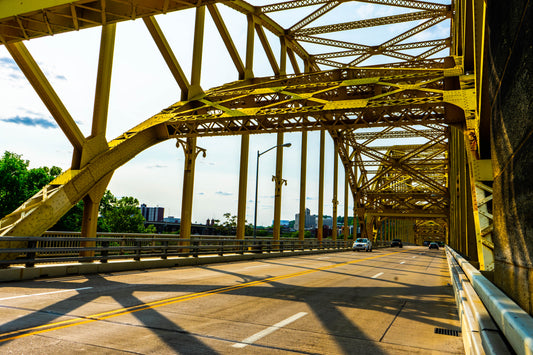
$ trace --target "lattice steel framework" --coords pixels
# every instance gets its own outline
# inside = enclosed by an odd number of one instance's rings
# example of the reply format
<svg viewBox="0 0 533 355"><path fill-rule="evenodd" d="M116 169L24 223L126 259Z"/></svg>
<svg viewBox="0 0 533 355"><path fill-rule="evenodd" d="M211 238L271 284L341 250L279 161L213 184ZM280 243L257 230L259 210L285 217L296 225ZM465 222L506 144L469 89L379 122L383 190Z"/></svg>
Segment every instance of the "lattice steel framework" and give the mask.
<svg viewBox="0 0 533 355"><path fill-rule="evenodd" d="M330 134L343 164L357 215L369 237L380 218L408 218L420 226L430 223L448 228L450 242L455 241L468 213L482 213L474 208L457 213L456 205L467 198L450 193L449 181L474 181L470 173L461 175L450 163L473 167L479 158L473 150L459 158L465 149L450 144L452 126L468 129L470 139L485 143L482 127L482 96L483 8L475 1L457 1L371 0L349 1L304 0L256 5L243 1L108 0L61 0L29 1L5 0L0 3L0 40L7 48L73 146L72 167L15 211L0 221L0 235L40 235L82 198L85 203L83 234L95 235L98 203L114 171L141 151L166 139L177 138L185 152L184 193L182 212L182 235L187 238L191 215L194 162L197 154L196 137L242 135L238 236L243 237L245 192L248 141L250 134L277 133L281 143L284 132L322 130ZM105 140L113 48L117 22L142 18L181 91L181 100L109 142ZM88 138L83 135L25 46L25 40L102 25L102 34L92 132ZM206 91L200 85L206 8L214 22L236 69L237 81ZM195 7L194 41L191 77L184 74L155 16ZM241 57L219 9L220 5L228 7L247 17L246 53ZM389 16L362 17L355 10L350 21L337 22L333 12L358 3L372 4ZM258 78L253 75L254 41L257 35L274 77ZM355 32L402 24L401 30L389 31L390 37L361 42ZM451 35L440 38L428 30L448 21ZM290 12L293 21L283 28L276 19L279 13ZM265 30L280 39L280 54L275 54ZM491 244L477 227L478 247ZM417 144L404 145L401 140L416 137Z"/></svg>

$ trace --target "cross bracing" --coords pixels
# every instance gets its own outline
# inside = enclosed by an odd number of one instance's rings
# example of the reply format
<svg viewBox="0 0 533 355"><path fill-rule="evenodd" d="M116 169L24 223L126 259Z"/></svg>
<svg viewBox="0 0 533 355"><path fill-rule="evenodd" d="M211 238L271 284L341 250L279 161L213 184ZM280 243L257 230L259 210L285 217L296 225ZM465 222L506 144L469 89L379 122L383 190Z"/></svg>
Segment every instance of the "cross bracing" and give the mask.
<svg viewBox="0 0 533 355"><path fill-rule="evenodd" d="M51 1L44 9L37 3L6 0L0 4L0 39L38 93L74 147L72 167L17 210L0 221L0 235L39 235L80 199L94 205L116 169L140 152L164 140L177 138L187 157L195 158L199 151L195 142L198 137L271 133L325 131L331 136L345 171L356 214L370 225L391 217L446 223L451 206L449 197L450 149L450 126L468 125L474 134L479 134L475 127L479 122L476 83L479 78L470 68L466 69L461 44L461 29L468 25L459 8L449 1L369 0L359 1L331 1L313 0L263 3L258 6L246 1L103 0ZM99 96L91 136L83 137L76 125L24 46L24 41L102 25L101 56L112 62L112 49L115 24L139 18L143 21L181 91L179 101L109 142L105 142L106 103L109 93ZM208 90L201 87L203 29L206 12L210 15L235 68L237 81ZM157 21L158 17L193 8L195 12L193 61L191 77L185 74ZM220 7L229 8L246 17L247 27L238 31L247 34L246 53L240 52ZM252 72L259 53L254 53L254 40L256 36L274 76L257 78ZM376 5L376 11L364 18L346 8L362 5ZM98 71L98 85L103 91L110 81L110 70L102 66ZM373 36L358 36L358 32L372 30ZM272 35L280 43L273 46ZM191 201L182 207L190 210ZM290 16L279 16L290 10ZM279 46L280 54L273 52Z"/></svg>

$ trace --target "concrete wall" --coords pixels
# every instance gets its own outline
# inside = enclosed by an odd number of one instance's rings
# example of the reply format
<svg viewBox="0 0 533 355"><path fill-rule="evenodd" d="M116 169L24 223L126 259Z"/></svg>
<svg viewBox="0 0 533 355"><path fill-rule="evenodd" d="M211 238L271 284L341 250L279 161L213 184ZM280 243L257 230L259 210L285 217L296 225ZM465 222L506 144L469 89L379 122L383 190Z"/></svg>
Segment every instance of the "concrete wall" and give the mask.
<svg viewBox="0 0 533 355"><path fill-rule="evenodd" d="M529 313L533 315L533 115L533 19L532 2L527 0L487 0L487 11L488 39L487 46L488 74L484 79L489 88L491 100L492 122L491 132L492 140L492 157L495 170L494 190L495 244L495 283Z"/></svg>

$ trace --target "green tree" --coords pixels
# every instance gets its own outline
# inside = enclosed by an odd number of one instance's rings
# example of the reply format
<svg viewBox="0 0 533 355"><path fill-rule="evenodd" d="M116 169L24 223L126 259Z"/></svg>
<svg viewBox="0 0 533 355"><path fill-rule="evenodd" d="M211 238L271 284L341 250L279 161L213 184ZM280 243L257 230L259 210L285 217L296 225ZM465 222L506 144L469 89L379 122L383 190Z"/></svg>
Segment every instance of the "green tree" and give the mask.
<svg viewBox="0 0 533 355"><path fill-rule="evenodd" d="M237 216L233 215L233 216L228 212L222 216L226 219L221 223L220 224L220 220L214 220L215 232L216 234L223 235L228 235L235 234L236 232L237 220Z"/></svg>
<svg viewBox="0 0 533 355"><path fill-rule="evenodd" d="M337 222L340 223L344 223L344 216L341 216L337 217ZM353 225L353 217L348 217L348 225Z"/></svg>
<svg viewBox="0 0 533 355"><path fill-rule="evenodd" d="M39 191L61 173L61 168L54 166L50 168L44 167L29 169L29 161L22 159L21 155L6 151L0 160L0 218L12 212L27 200ZM138 207L139 201L132 197L125 197L118 199L107 189L100 203L99 212L102 217L98 219L98 231L144 233L155 233L157 229L152 225L144 227L144 219ZM53 226L50 230L63 231L80 231L83 217L83 201L80 201Z"/></svg>
<svg viewBox="0 0 533 355"><path fill-rule="evenodd" d="M10 152L6 151L0 161L0 216L4 216L10 213L23 203L26 199L26 192L25 183L29 161L22 160L21 156Z"/></svg>
<svg viewBox="0 0 533 355"><path fill-rule="evenodd" d="M44 167L29 169L29 160L23 160L21 155L6 151L0 160L0 218L12 212L61 173L61 169L55 166L51 168Z"/></svg>
<svg viewBox="0 0 533 355"><path fill-rule="evenodd" d="M101 231L125 233L155 233L155 227L151 225L145 228L144 224L145 220L139 208L139 201L133 197L123 197L119 199L115 197L107 190L100 203L100 210L101 218L99 218L99 224L98 226Z"/></svg>

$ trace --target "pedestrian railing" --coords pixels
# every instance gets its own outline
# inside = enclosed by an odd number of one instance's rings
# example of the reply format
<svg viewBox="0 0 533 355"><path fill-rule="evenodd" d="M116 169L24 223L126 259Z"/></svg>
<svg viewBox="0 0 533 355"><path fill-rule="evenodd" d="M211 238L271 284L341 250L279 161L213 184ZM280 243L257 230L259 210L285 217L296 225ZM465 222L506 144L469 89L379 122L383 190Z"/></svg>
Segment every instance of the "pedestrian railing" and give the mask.
<svg viewBox="0 0 533 355"><path fill-rule="evenodd" d="M324 249L345 250L352 244L348 241L325 239L321 241L317 239L307 239L301 240L290 238L275 240L271 238L239 239L232 237L215 237L203 236L184 239L174 236L160 235L142 236L130 234L122 234L116 235L104 234L96 238L87 238L79 236L63 236L60 232L53 235L47 235L39 237L2 237L0 241L11 242L23 247L0 248L0 267L5 267L9 265L24 265L31 268L37 264L50 263L81 262L98 261L102 263L106 263L111 260L133 260L140 261L141 259L156 258L166 259L170 257L198 257L202 255L219 255L253 253L267 253Z"/></svg>

